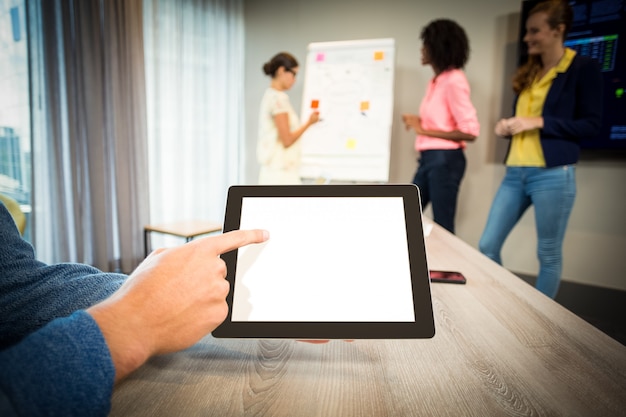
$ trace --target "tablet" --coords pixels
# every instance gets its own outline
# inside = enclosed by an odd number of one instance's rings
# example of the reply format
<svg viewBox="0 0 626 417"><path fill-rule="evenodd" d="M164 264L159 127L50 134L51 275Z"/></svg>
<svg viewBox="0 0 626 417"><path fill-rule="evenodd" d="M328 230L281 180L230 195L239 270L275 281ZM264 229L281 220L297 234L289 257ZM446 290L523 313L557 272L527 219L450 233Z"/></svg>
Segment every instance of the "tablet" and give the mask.
<svg viewBox="0 0 626 417"><path fill-rule="evenodd" d="M214 337L237 338L351 339L401 339L434 337L435 330L418 189L413 185L371 185L234 186L229 189L225 213L224 232L240 229L266 229L270 238L262 244L254 244L223 254L231 289L227 299L229 310L227 318L213 333Z"/></svg>

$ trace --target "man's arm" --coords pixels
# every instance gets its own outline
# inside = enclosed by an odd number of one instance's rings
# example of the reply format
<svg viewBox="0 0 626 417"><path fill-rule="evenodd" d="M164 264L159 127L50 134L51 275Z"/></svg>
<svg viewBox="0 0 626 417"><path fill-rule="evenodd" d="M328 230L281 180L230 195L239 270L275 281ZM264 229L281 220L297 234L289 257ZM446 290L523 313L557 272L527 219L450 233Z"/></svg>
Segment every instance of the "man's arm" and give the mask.
<svg viewBox="0 0 626 417"><path fill-rule="evenodd" d="M260 230L237 230L218 236L201 238L175 248L155 251L138 267L120 289L111 297L87 310L98 324L107 342L116 371L116 380L121 379L140 366L151 356L185 349L215 329L226 317L228 310L226 299L230 286L226 279L226 266L220 255L245 245L263 242L268 239L268 233Z"/></svg>
<svg viewBox="0 0 626 417"><path fill-rule="evenodd" d="M62 416L106 416L110 409L110 401L114 384L115 370L105 341L99 328L91 316L84 311L79 311L68 317L55 320L10 348L0 352L0 416L37 416L41 415Z"/></svg>
<svg viewBox="0 0 626 417"><path fill-rule="evenodd" d="M78 310L85 309L105 299L120 288L127 276L122 274L104 273L88 265L72 263L49 265L36 260L33 247L22 238L5 206L0 203L0 350L13 345L29 334L39 329L56 318L68 316Z"/></svg>
<svg viewBox="0 0 626 417"><path fill-rule="evenodd" d="M0 358L0 410L3 415L106 415L109 410L113 384L143 364L150 356L179 350L189 347L218 326L226 316L228 309L225 299L230 285L225 279L226 267L219 255L242 246L267 240L268 233L260 230L234 231L219 236L202 238L176 248L154 251L112 295L85 311L78 311L70 316L45 323L40 321L59 314L60 308L42 315L35 312L35 320L26 315L32 310L46 309L46 300L58 303L68 309L86 301L76 301L76 294L103 294L110 290L108 275L80 264L62 264L50 266L35 261L31 248L23 253L14 249L24 248L21 238L15 235L12 220L6 218L6 209L0 205L0 304L2 330ZM51 287L49 281L57 281L64 291L56 293L45 289ZM22 339L24 329L19 322L20 315L30 324L26 327L31 334ZM24 288L33 289L44 287L43 291L37 292L43 299L33 298ZM86 285L86 277L101 277L100 285ZM71 279L65 274L71 270Z"/></svg>

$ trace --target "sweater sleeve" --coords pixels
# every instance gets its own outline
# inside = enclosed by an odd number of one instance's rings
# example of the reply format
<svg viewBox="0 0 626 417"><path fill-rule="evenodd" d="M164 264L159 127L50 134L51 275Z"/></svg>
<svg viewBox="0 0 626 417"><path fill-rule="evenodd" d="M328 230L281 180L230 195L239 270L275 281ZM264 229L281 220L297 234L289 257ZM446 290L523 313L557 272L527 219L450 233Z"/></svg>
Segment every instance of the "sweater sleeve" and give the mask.
<svg viewBox="0 0 626 417"><path fill-rule="evenodd" d="M68 317L54 320L39 330L31 334L15 345L0 352L0 413L4 416L22 415L35 416L106 416L110 410L110 402L114 383L115 371L106 342L99 328L91 316L86 311L78 311Z"/></svg>
<svg viewBox="0 0 626 417"><path fill-rule="evenodd" d="M37 330L56 318L68 316L78 310L85 309L108 297L120 287L126 278L123 274L104 273L88 265L72 263L49 265L36 260L33 247L21 237L7 209L0 203L0 350L16 343L27 335Z"/></svg>
<svg viewBox="0 0 626 417"><path fill-rule="evenodd" d="M106 342L98 326L85 309L108 297L122 285L127 275L104 273L88 265L71 263L48 265L37 260L32 246L21 237L5 205L0 204L0 416L20 415L105 416L109 411L115 371Z"/></svg>

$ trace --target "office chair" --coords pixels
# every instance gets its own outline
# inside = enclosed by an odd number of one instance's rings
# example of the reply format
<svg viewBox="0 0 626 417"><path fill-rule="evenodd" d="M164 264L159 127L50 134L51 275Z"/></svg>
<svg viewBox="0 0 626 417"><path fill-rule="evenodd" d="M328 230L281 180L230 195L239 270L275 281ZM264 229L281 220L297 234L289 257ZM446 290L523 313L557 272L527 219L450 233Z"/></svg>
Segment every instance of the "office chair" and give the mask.
<svg viewBox="0 0 626 417"><path fill-rule="evenodd" d="M18 202L12 198L2 194L0 194L0 200L6 207L10 213L21 235L23 235L26 227L26 217L20 207Z"/></svg>

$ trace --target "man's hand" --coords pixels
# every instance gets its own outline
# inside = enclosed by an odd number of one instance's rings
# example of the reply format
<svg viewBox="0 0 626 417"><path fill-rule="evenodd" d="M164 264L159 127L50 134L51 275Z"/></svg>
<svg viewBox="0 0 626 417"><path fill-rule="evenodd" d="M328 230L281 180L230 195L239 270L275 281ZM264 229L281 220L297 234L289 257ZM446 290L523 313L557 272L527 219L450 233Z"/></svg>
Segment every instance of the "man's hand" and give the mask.
<svg viewBox="0 0 626 417"><path fill-rule="evenodd" d="M137 368L153 355L167 353L187 348L212 331L226 318L229 309L225 300L229 290L229 283L225 279L227 267L219 255L252 243L260 243L268 240L268 233L261 230L240 230L213 237L201 238L175 248L155 251L142 262L119 290L109 298L87 310L98 324L107 342L116 370L116 381L122 378Z"/></svg>

